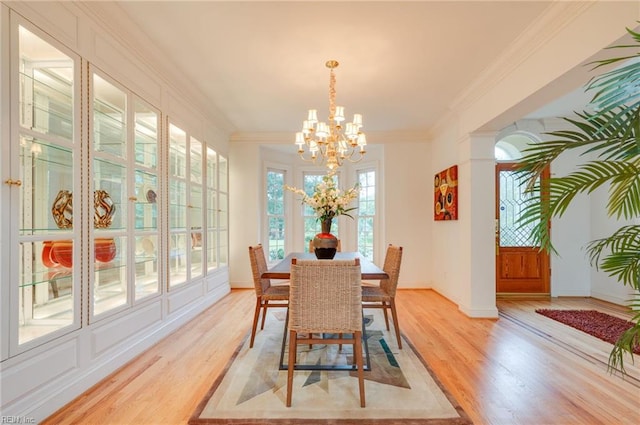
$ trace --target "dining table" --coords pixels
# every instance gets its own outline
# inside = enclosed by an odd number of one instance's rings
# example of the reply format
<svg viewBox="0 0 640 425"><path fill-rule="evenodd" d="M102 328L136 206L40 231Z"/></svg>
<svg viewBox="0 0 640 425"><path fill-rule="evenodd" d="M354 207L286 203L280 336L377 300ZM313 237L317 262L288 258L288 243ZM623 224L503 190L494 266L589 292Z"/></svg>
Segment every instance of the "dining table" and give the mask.
<svg viewBox="0 0 640 425"><path fill-rule="evenodd" d="M358 252L337 252L333 260L351 260L359 257L361 269L361 278L364 280L371 280L388 279L389 275L370 260ZM305 260L313 260L317 259L314 253L304 252L293 252L288 254L285 258L261 274L261 278L276 279L290 279L290 271L291 261L293 258ZM317 260L320 261L332 261L330 260Z"/></svg>
<svg viewBox="0 0 640 425"><path fill-rule="evenodd" d="M306 260L329 261L332 260L318 260L314 253L304 252L292 252L279 262L261 274L261 278L276 279L290 279L290 269L293 258ZM351 260L359 257L361 269L361 278L364 280L370 280L385 279L389 278L387 273L358 252L337 252L333 260ZM356 370L356 366L351 364L337 365L325 365L317 364L295 364L295 370ZM287 370L287 365L285 361L285 353L287 338L288 310L287 309L281 349L279 368L281 370ZM363 345L364 362L363 371L371 371L371 364L365 325L363 320Z"/></svg>

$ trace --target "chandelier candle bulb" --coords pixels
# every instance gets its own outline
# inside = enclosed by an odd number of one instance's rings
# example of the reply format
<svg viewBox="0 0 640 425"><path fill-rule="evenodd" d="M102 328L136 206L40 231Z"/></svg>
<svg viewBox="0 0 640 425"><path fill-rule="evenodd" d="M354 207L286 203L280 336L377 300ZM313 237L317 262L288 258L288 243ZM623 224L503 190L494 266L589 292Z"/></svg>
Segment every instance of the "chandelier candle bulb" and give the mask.
<svg viewBox="0 0 640 425"><path fill-rule="evenodd" d="M319 137L323 138L328 136L329 134L329 130L328 125L324 122L320 122L317 127L316 134Z"/></svg>

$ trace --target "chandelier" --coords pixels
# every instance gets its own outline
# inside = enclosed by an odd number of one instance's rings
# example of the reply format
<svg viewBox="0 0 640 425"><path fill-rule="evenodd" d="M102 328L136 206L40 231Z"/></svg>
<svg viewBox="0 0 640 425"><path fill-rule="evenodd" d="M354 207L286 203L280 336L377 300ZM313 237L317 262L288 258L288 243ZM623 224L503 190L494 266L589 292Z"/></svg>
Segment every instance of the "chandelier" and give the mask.
<svg viewBox="0 0 640 425"><path fill-rule="evenodd" d="M303 122L302 131L296 133L295 143L298 147L298 152L301 158L306 161L325 163L330 170L334 170L346 161L355 162L361 160L365 153L366 139L365 134L361 132L362 124L362 114L354 114L353 121L343 126L345 119L344 106L336 106L335 100L336 94L334 69L340 64L334 60L328 60L325 65L330 69L329 100L329 113L328 122L319 122L316 109L309 110L307 119ZM310 156L305 157L305 146Z"/></svg>

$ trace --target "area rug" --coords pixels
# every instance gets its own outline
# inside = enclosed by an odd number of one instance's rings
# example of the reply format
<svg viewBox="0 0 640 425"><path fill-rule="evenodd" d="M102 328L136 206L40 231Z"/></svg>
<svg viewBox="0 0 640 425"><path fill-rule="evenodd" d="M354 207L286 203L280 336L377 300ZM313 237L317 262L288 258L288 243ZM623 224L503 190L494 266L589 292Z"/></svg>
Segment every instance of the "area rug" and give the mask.
<svg viewBox="0 0 640 425"><path fill-rule="evenodd" d="M382 313L377 310L365 310L365 323L371 370L365 372L365 386L366 408L360 408L357 375L353 371L295 370L291 408L285 407L287 370L280 370L280 363L285 314L283 310L269 310L264 330L258 332L252 349L248 348L248 336L240 346L224 372L219 376L190 419L188 424L345 424L462 425L472 423L461 407L440 384L406 338L402 339L403 349L398 349L395 336L386 330ZM298 362L307 365L351 364L352 345L343 345L341 351L336 344L305 346L298 346Z"/></svg>
<svg viewBox="0 0 640 425"><path fill-rule="evenodd" d="M621 334L633 326L632 322L594 310L565 310L537 309L536 312L557 321L565 324L602 340L613 344L617 341ZM640 345L634 348L634 353L640 354Z"/></svg>

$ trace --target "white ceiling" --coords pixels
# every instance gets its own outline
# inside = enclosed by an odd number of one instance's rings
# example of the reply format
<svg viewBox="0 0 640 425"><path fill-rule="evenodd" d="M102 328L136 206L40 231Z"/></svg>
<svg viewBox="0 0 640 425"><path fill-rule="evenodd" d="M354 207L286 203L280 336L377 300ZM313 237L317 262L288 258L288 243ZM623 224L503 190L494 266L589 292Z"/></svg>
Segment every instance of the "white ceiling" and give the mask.
<svg viewBox="0 0 640 425"><path fill-rule="evenodd" d="M364 131L426 131L447 113L460 94L553 2L541 1L475 1L374 2L313 2L129 1L118 2L119 7L160 50L175 73L191 80L211 103L230 121L237 132L297 132L309 108L316 108L323 119L327 116L329 71L325 66L326 60L335 59L341 63L336 70L337 104L345 106L347 117L354 113L364 114ZM567 107L562 105L551 113L559 113Z"/></svg>

